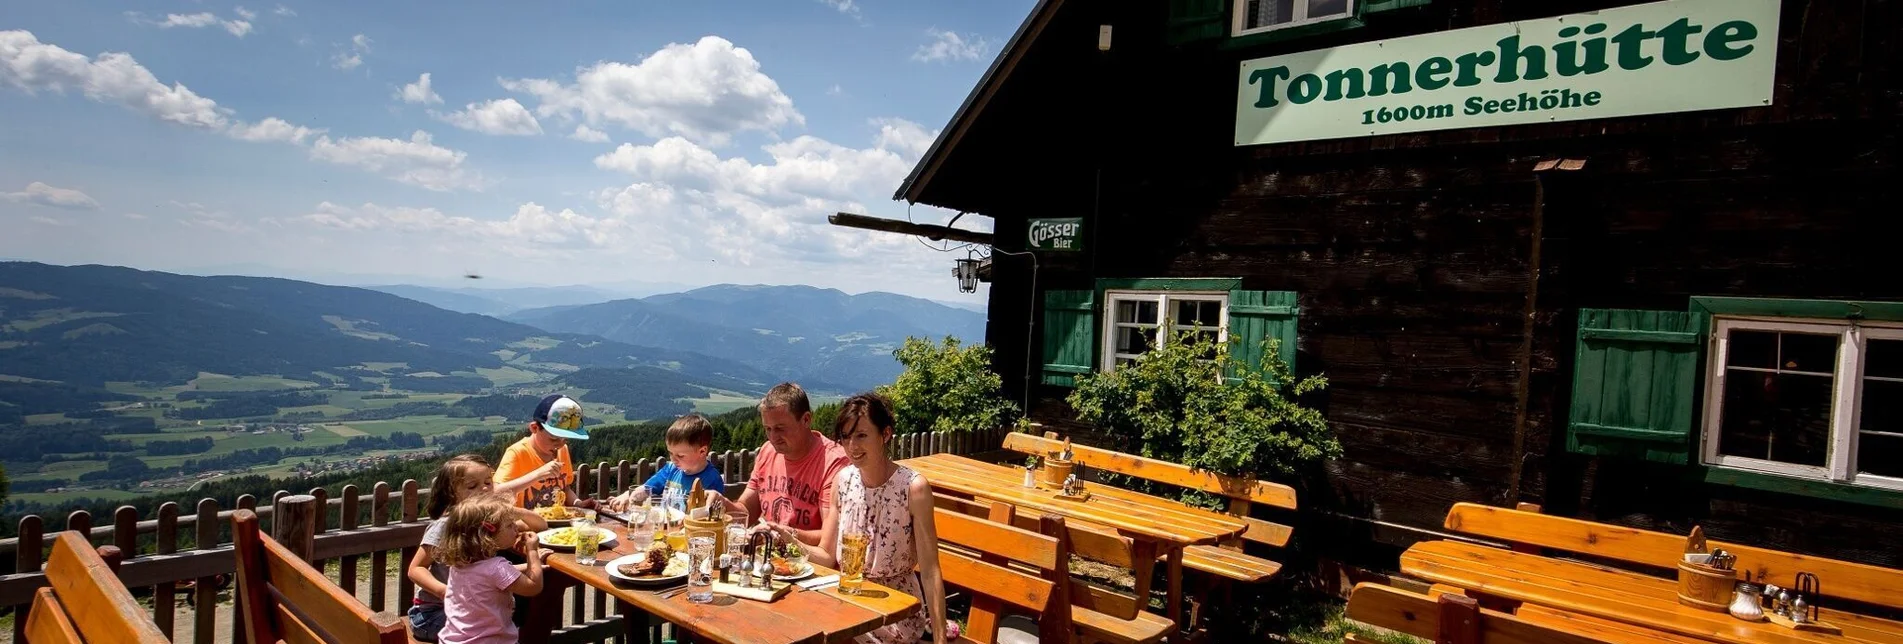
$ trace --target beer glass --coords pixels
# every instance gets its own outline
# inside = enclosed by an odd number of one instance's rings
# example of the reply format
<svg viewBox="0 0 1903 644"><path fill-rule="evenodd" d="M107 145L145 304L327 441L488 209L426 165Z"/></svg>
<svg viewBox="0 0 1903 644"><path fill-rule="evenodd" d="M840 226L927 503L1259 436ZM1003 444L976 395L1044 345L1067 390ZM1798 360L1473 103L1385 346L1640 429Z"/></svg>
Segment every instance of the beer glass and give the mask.
<svg viewBox="0 0 1903 644"><path fill-rule="evenodd" d="M572 523L572 528L576 536L575 549L575 556L578 564L591 566L595 564L601 535L594 522L584 517L575 519Z"/></svg>
<svg viewBox="0 0 1903 644"><path fill-rule="evenodd" d="M869 536L863 533L855 532L842 535L840 566L840 577L839 588L841 593L849 595L858 595L864 581L867 550L869 543Z"/></svg>
<svg viewBox="0 0 1903 644"><path fill-rule="evenodd" d="M712 588L712 568L715 545L715 539L711 536L696 536L688 540L686 549L690 559L688 601L695 603L711 603L715 597Z"/></svg>

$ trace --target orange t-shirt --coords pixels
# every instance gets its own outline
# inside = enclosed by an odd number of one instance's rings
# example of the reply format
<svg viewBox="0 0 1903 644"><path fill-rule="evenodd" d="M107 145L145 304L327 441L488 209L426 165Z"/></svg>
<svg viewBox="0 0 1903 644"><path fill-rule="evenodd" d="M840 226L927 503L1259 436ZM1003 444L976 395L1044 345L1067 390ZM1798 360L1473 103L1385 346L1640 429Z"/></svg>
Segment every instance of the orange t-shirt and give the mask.
<svg viewBox="0 0 1903 644"><path fill-rule="evenodd" d="M837 474L851 463L844 449L818 432L813 432L810 438L814 442L809 451L800 461L790 462L769 443L763 445L758 454L754 471L749 482L749 488L758 494L764 519L778 522L800 530L821 529L823 509L833 505L834 487Z"/></svg>
<svg viewBox="0 0 1903 644"><path fill-rule="evenodd" d="M561 463L561 476L559 481L543 480L532 483L516 493L515 501L518 506L526 508L544 507L555 504L554 493L555 489L568 487L574 480L572 461L568 447L564 445L557 451L557 458ZM533 445L533 436L528 436L508 447L495 471L494 482L501 484L526 476L547 462L538 455Z"/></svg>

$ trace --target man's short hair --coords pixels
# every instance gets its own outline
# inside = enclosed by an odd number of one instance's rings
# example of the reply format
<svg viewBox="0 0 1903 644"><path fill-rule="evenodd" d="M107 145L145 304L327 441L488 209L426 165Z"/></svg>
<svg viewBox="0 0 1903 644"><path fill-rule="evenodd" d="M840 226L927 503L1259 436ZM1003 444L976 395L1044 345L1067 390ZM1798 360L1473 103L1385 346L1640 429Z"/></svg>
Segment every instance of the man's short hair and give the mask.
<svg viewBox="0 0 1903 644"><path fill-rule="evenodd" d="M698 413L691 413L677 419L668 429L665 434L665 442L670 445L685 443L697 447L711 447L713 435L713 427L706 417Z"/></svg>
<svg viewBox="0 0 1903 644"><path fill-rule="evenodd" d="M773 408L784 408L798 418L811 412L811 407L809 399L805 391L797 384L790 382L783 382L771 388L761 400L759 404L759 410L763 412Z"/></svg>

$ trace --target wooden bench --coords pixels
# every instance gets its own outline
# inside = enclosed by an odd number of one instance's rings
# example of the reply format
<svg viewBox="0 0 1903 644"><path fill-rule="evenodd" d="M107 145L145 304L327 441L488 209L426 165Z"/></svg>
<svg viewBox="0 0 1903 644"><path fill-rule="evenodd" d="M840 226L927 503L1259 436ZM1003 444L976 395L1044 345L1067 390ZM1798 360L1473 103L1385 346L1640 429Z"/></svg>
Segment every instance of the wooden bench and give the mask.
<svg viewBox="0 0 1903 644"><path fill-rule="evenodd" d="M1444 519L1447 529L1507 543L1514 551L1538 554L1546 548L1675 571L1688 537L1538 513L1533 509L1506 509L1471 503L1456 503ZM1812 572L1821 579L1823 596L1903 610L1903 571L1718 541L1708 540L1709 548L1720 548L1737 555L1736 570L1787 588L1793 584L1796 572Z"/></svg>
<svg viewBox="0 0 1903 644"><path fill-rule="evenodd" d="M1447 644L1589 644L1599 642L1628 640L1605 640L1533 622L1517 616L1480 607L1474 599L1463 595L1447 594L1432 597L1378 584L1364 582L1356 585L1348 601L1347 616L1355 621ZM1347 641L1363 641L1351 636ZM1637 641L1677 641L1654 639Z"/></svg>
<svg viewBox="0 0 1903 644"><path fill-rule="evenodd" d="M1071 628L1065 588L1051 579L1064 571L1060 540L1012 526L1012 506L1002 503L994 505L987 521L940 508L935 510L935 526L940 542L963 547L939 549L939 566L944 583L965 589L974 595L968 616L967 627L958 641L991 644L999 642L999 626L1007 605L1029 612L1039 621L1039 642L1069 642ZM1032 567L1035 572L1025 572L1008 565L1014 562ZM1062 526L1062 518L1046 518L1044 522Z"/></svg>
<svg viewBox="0 0 1903 644"><path fill-rule="evenodd" d="M107 554L116 559L119 550L110 546L95 550L86 538L76 531L64 531L57 534L45 571L48 586L38 589L26 615L25 640L34 644L82 644L88 642L124 642L146 644L168 644L170 640L116 576L114 569L116 561L109 561Z"/></svg>
<svg viewBox="0 0 1903 644"><path fill-rule="evenodd" d="M1291 511L1297 509L1296 492L1288 486L1270 482L1250 480L1197 470L1178 464L1097 448L1072 444L1073 462L1087 467L1222 496L1229 499L1227 511L1249 526L1240 539L1279 548L1286 546L1292 534L1290 527L1251 517L1250 512L1254 503ZM1263 581L1279 574L1281 563L1243 553L1240 540L1218 546L1194 546L1185 550L1183 562L1186 567L1226 579L1250 583ZM1062 443L1049 432L1044 438L1021 432L1006 435L1003 445L1006 449L1043 458L1062 449Z"/></svg>
<svg viewBox="0 0 1903 644"><path fill-rule="evenodd" d="M1084 640L1128 644L1145 644L1160 641L1174 628L1174 622L1168 618L1142 610L1149 596L1150 574L1135 575L1137 589L1134 594L1124 594L1070 577L1065 561L1058 574L1047 578L1066 581L1072 621ZM1119 568L1137 570L1136 561L1154 565L1154 552L1137 553L1142 546L1112 530L1081 523L1049 522L1049 518L1015 511L1003 503L984 503L935 494L935 502L941 513L948 512L990 521L996 516L1007 516L1014 527L1057 539L1058 551ZM975 550L982 550L983 546L971 546Z"/></svg>
<svg viewBox="0 0 1903 644"><path fill-rule="evenodd" d="M374 612L276 540L260 532L257 515L249 510L238 510L233 516L233 538L242 615L234 630L249 644L306 643L345 644L364 643L399 644L411 641L402 619L388 611Z"/></svg>

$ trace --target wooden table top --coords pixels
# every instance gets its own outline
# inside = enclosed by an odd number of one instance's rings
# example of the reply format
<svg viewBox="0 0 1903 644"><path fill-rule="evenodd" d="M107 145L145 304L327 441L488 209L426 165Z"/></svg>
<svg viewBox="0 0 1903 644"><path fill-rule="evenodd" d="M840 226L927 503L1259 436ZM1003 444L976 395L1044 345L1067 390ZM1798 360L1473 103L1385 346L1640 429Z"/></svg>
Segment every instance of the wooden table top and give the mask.
<svg viewBox="0 0 1903 644"><path fill-rule="evenodd" d="M1017 507L1114 528L1132 537L1152 540L1176 546L1211 544L1239 535L1248 527L1242 521L1224 514L1188 506L1179 502L1105 485L1087 484L1089 498L1081 501L1056 497L1050 488L1022 488L1023 468L988 463L952 454L937 454L899 462L924 475L933 487L1012 504Z"/></svg>
<svg viewBox="0 0 1903 644"><path fill-rule="evenodd" d="M1678 604L1676 580L1456 541L1425 541L1410 547L1400 558L1403 573L1435 582L1524 602L1714 642L1798 644L1802 643L1903 642L1903 623L1825 609L1820 614L1822 621L1844 628L1844 636L1796 631L1765 622L1748 622L1720 613Z"/></svg>
<svg viewBox="0 0 1903 644"><path fill-rule="evenodd" d="M709 605L689 602L685 592L664 599L659 596L685 584L651 588L618 585L607 575L607 564L617 558L637 552L641 548L627 539L625 526L603 522L600 527L613 529L618 534L615 549L599 551L595 566L580 565L571 553L556 553L548 559L548 567L626 602L665 621L695 632L701 639L727 644L788 644L810 642L846 642L858 635L904 619L921 602L908 594L869 582L865 583L859 596L845 596L835 587L814 591L796 587L772 604L718 595ZM831 570L815 565L814 577L835 574Z"/></svg>

